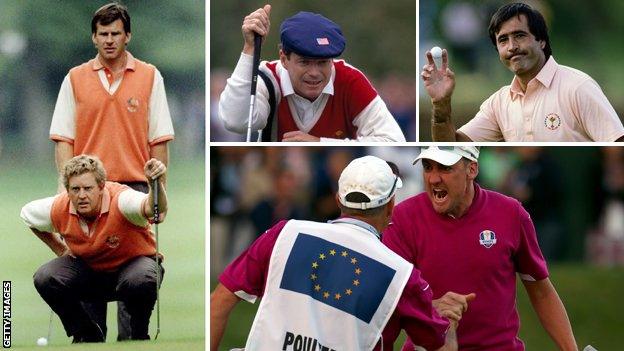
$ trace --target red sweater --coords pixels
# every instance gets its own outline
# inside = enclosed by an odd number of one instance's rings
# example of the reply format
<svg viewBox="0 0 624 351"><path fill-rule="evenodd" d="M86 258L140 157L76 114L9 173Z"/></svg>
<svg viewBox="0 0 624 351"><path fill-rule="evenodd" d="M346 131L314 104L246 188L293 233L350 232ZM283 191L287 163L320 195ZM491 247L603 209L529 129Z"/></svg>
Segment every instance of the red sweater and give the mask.
<svg viewBox="0 0 624 351"><path fill-rule="evenodd" d="M326 105L319 119L308 133L312 136L343 139L348 138L355 139L357 135L357 127L353 125L353 120L378 94L363 73L355 68L347 64L342 60L334 60L335 69L334 88L334 95L330 96ZM282 97L277 107L278 133L278 139L281 140L284 133L299 130L292 116L287 100ZM281 81L276 69L278 60L265 64L281 87Z"/></svg>

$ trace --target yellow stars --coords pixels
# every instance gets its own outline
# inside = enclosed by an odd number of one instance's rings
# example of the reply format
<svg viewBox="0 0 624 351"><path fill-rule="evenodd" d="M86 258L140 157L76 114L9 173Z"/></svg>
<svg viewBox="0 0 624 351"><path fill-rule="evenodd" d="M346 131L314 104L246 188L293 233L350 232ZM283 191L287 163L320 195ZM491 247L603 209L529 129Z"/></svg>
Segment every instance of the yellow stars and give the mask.
<svg viewBox="0 0 624 351"><path fill-rule="evenodd" d="M360 287L362 277L366 275L355 252L350 252L348 249L340 247L328 247L321 251L311 252L311 269L307 272L309 279L308 281L311 295L315 298L325 303L334 304L342 304L357 296L356 292ZM351 275L351 278L346 276L340 280L342 286L336 286L335 289L325 284L336 268L340 268L341 274ZM332 260L342 257L336 261Z"/></svg>

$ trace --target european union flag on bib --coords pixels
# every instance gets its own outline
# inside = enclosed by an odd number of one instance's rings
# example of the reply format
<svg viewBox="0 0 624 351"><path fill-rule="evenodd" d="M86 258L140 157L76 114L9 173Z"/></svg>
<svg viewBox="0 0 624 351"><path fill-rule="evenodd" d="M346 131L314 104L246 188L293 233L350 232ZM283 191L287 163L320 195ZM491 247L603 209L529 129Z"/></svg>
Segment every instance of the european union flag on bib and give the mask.
<svg viewBox="0 0 624 351"><path fill-rule="evenodd" d="M280 288L308 295L314 299L341 310L352 315L365 322L369 323L380 304L393 278L396 271L382 263L351 249L308 234L299 233L288 258L281 282Z"/></svg>

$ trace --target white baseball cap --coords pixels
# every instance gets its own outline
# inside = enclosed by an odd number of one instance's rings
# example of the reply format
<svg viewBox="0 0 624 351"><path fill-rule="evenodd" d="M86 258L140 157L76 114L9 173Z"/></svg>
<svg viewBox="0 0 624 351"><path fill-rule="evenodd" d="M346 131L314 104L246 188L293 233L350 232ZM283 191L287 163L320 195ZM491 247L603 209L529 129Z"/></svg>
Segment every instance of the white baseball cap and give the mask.
<svg viewBox="0 0 624 351"><path fill-rule="evenodd" d="M463 157L473 161L478 162L479 152L479 148L475 146L430 146L423 150L422 150L418 157L414 160L414 164L422 159L429 159L446 166L451 166L458 162Z"/></svg>
<svg viewBox="0 0 624 351"><path fill-rule="evenodd" d="M389 202L397 189L402 188L402 182L400 178L394 174L387 162L379 158L372 156L366 156L352 160L342 172L338 182L338 195L340 203L345 207L364 210L379 207ZM370 200L366 202L350 202L346 200L347 194L358 192L367 196Z"/></svg>

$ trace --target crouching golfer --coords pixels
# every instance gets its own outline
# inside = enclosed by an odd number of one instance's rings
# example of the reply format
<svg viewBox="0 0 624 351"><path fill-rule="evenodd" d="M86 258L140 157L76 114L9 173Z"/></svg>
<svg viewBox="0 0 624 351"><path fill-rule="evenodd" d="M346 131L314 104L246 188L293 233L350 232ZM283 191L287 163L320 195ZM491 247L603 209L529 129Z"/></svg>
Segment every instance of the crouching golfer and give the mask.
<svg viewBox="0 0 624 351"><path fill-rule="evenodd" d="M149 321L156 299L157 268L155 239L150 230L148 219L153 217L153 188L146 194L135 191L124 185L106 181L106 172L100 160L93 156L80 155L69 160L61 170L60 177L66 191L53 197L32 201L22 208L21 217L25 223L58 257L41 266L34 275L34 285L41 296L60 318L68 336L73 336L73 343L104 341L104 335L96 323L90 319L80 301L124 301L131 319L131 340L149 339L148 330ZM166 171L165 164L155 159L145 162L144 173L148 180L158 178L158 202L160 213L165 213L167 209L167 199L161 180ZM55 235L57 231L64 239L64 243Z"/></svg>

